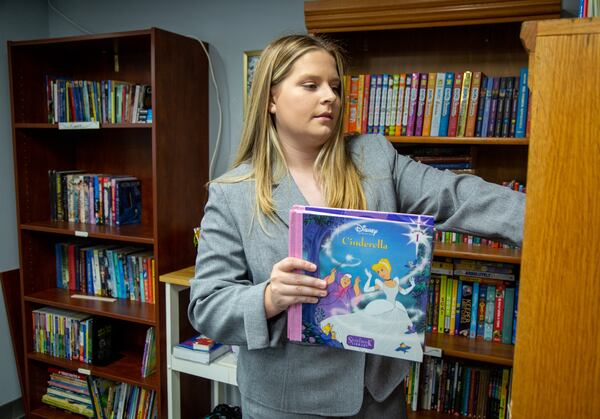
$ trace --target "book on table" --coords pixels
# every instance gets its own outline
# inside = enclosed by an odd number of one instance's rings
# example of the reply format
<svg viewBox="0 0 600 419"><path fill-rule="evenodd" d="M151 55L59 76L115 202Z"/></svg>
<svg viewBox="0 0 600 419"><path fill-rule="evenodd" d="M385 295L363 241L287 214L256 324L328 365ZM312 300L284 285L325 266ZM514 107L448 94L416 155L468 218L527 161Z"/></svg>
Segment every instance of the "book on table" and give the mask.
<svg viewBox="0 0 600 419"><path fill-rule="evenodd" d="M288 336L290 340L376 354L420 362L423 358L423 354L429 279L432 259L433 217L425 215L310 207L295 205L290 212L289 255L312 262L318 267L315 273L306 272L327 282L327 296L320 298L316 304L303 304L291 306L288 310Z"/></svg>
<svg viewBox="0 0 600 419"><path fill-rule="evenodd" d="M195 349L194 344L204 335L199 335L191 338L174 346L172 353L174 357L200 363L207 364L214 361L214 360L230 351L230 346L216 342L208 349Z"/></svg>

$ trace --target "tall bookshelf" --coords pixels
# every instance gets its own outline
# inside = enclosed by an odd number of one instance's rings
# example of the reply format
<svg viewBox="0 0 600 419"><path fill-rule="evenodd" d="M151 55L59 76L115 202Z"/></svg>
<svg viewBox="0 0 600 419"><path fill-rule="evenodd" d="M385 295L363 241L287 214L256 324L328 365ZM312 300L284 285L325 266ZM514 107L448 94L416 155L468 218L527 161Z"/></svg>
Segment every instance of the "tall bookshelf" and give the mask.
<svg viewBox="0 0 600 419"><path fill-rule="evenodd" d="M307 30L311 33L322 34L334 39L345 48L349 61L348 74L366 74L451 71L456 72L471 70L494 76L516 76L521 68L528 66L528 55L521 42L520 36L521 26L524 21L559 18L560 14L560 0L521 1L501 0L474 3L462 0L451 0L443 2L428 2L416 0L379 0L366 3L356 0L342 2L330 0L305 1L304 10ZM476 174L490 182L499 183L513 179L522 183L527 181L527 168L529 139L462 137L394 137L387 138L401 152L409 146L440 145L453 147L469 145ZM514 346L510 345L436 334L426 334L426 345L442 349L442 356L512 367ZM460 244L435 243L435 256L513 263L521 265L521 251L513 249L498 249ZM409 417L445 418L451 415L429 411L409 412Z"/></svg>
<svg viewBox="0 0 600 419"><path fill-rule="evenodd" d="M600 156L598 144L600 98L599 77L600 17L581 19L566 19L526 23L523 27L522 37L530 55L530 68L533 76L529 81L533 90L531 143L528 173L531 180L527 202L523 258L521 295L525 303L519 307L520 320L524 326L517 331L518 344L515 352L515 373L513 379L513 413L515 418L594 418L600 411L600 371L599 354L600 338L597 331L600 308L598 304L600 267L597 256L600 246L595 238L600 234Z"/></svg>
<svg viewBox="0 0 600 419"><path fill-rule="evenodd" d="M196 253L192 243L192 230L201 220L208 170L208 127L207 58L197 40L155 28L138 31L15 42L8 43L13 138L16 186L25 367L24 378L27 417L73 417L48 407L40 401L47 385L48 367L53 366L76 371L83 368L96 376L136 385L157 392L159 418L166 414L166 377L164 285L157 280L160 275L192 264ZM57 288L54 244L63 241L74 240L76 236L87 244L138 245L153 252L155 263L155 304L120 299L115 302L72 299L69 291ZM153 123L100 123L97 129L59 129L58 124L48 123L45 84L45 76L63 77L79 80L116 80L152 86ZM48 173L50 169L61 170L78 169L92 173L125 174L134 176L141 180L142 215L140 224L116 226L51 221ZM108 318L114 320L117 359L105 367L60 359L33 352L32 311L43 306L62 308ZM155 374L142 378L141 368L146 329L155 326L157 346L157 368Z"/></svg>

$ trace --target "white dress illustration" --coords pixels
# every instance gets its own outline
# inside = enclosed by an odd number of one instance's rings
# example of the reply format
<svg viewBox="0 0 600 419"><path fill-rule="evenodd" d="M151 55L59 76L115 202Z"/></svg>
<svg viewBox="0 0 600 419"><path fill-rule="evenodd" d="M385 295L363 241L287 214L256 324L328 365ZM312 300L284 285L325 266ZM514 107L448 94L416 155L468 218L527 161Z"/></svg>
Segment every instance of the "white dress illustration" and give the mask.
<svg viewBox="0 0 600 419"><path fill-rule="evenodd" d="M382 259L371 268L382 278L375 278L373 286L373 275L365 268L365 272L368 278L363 288L364 292L372 292L378 289L384 292L386 298L371 301L364 309L350 313L330 317L323 320L319 325L335 334L335 339L347 349L370 349L380 353L387 353L391 354L401 351L405 354L404 358L421 362L423 354L423 337L414 332L413 324L404 306L396 300L398 293L405 295L409 294L415 286L414 276L420 273L422 269L416 268L400 279L396 277L390 280L391 265L387 259ZM410 285L406 288L401 286L406 280Z"/></svg>

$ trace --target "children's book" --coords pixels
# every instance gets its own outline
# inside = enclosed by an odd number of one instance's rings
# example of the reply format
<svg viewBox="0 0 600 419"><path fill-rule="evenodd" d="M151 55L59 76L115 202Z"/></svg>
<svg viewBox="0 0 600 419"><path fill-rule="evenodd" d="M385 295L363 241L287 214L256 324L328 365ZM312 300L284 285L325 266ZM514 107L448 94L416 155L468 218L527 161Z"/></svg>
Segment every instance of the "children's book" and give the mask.
<svg viewBox="0 0 600 419"><path fill-rule="evenodd" d="M288 338L293 341L316 344L422 362L428 297L428 284L431 268L434 220L432 216L369 211L346 210L295 205L290 212L289 255L317 264L316 272L307 274L326 280L328 294L315 304L293 305L288 310Z"/></svg>

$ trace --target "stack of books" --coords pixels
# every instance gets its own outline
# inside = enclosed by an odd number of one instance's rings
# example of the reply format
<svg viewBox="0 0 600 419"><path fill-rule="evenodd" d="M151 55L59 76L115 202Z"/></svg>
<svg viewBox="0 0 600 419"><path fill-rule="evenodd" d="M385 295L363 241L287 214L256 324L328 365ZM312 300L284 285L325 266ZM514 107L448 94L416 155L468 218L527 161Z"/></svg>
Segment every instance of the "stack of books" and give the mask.
<svg viewBox="0 0 600 419"><path fill-rule="evenodd" d="M205 364L212 362L221 356L230 351L230 346L215 342L214 340L203 335L199 335L180 343L173 348L173 356L180 359L192 361Z"/></svg>
<svg viewBox="0 0 600 419"><path fill-rule="evenodd" d="M52 406L56 407L88 417L93 417L95 416L90 395L86 376L76 373L50 367L48 369L50 376L48 383L47 392L42 397L42 402Z"/></svg>

